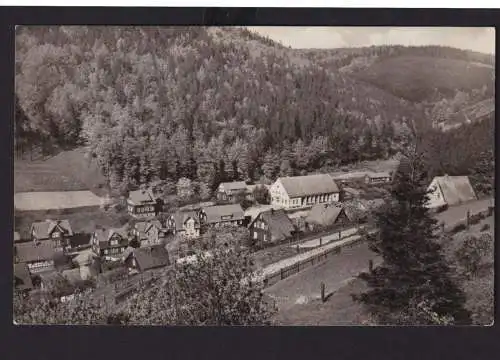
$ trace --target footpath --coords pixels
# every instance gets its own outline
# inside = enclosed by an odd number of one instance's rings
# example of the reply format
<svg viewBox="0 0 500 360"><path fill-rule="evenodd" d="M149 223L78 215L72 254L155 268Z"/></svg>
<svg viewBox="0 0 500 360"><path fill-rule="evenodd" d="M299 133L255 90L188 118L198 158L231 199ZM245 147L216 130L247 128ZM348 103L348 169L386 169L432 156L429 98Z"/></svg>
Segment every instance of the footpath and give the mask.
<svg viewBox="0 0 500 360"><path fill-rule="evenodd" d="M302 265L303 270L308 264L308 260L312 262L308 265L313 265L315 259L319 262L324 254L325 258L329 254L341 249L343 247L354 244L361 239L361 235L356 234L348 236L336 241L330 240L330 242L324 245L294 256L266 266L256 273L253 278L253 281L264 281L276 276L286 270L297 267L297 271L292 272L295 273L299 271L299 266ZM313 241L319 242L319 239L314 239Z"/></svg>

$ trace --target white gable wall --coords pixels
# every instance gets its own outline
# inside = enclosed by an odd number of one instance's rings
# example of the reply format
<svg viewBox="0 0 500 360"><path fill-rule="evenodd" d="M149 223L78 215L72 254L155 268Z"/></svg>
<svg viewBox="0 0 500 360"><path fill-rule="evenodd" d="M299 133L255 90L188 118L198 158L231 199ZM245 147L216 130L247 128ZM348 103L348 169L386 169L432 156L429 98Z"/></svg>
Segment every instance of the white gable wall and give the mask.
<svg viewBox="0 0 500 360"><path fill-rule="evenodd" d="M428 195L429 199L427 206L429 208L434 208L445 205L446 203L440 188L436 179L433 179L433 180L429 186L428 189L430 191Z"/></svg>
<svg viewBox="0 0 500 360"><path fill-rule="evenodd" d="M270 188L271 200L271 205L273 205L287 207L290 202L289 196L281 182L280 179L278 179L272 184Z"/></svg>

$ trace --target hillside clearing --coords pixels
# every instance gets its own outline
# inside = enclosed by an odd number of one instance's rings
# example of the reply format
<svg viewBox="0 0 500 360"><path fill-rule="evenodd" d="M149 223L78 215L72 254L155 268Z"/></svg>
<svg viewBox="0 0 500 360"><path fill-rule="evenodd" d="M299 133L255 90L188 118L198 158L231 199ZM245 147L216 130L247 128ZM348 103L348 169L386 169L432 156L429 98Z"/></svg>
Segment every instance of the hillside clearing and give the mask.
<svg viewBox="0 0 500 360"><path fill-rule="evenodd" d="M85 190L83 191L76 191L32 192L23 192L14 194L14 205L16 210L23 211L54 210L95 206L96 207L100 206L105 201L91 192L92 191Z"/></svg>
<svg viewBox="0 0 500 360"><path fill-rule="evenodd" d="M424 101L434 94L436 90L446 95L452 95L457 90L467 90L478 89L494 81L494 69L482 66L478 66L474 63L461 60L436 58L421 56L398 56L377 62L355 75L355 77L372 84L395 95L411 101Z"/></svg>
<svg viewBox="0 0 500 360"><path fill-rule="evenodd" d="M367 321L369 317L360 305L352 300L351 294L359 294L367 289L366 284L355 277L359 272L367 270L368 259L375 259L375 266L379 261L368 248L367 244L362 243L355 247L343 251L325 262L312 267L275 284L264 291L275 300L279 310L272 319L275 325L290 326L304 326L361 325ZM473 317L476 324L487 325L491 324L493 320L483 309L490 307L493 314L493 298L494 278L493 263L483 276L466 282L462 285L467 297L467 307L474 313ZM494 216L491 216L472 226L468 231L455 234L450 242L444 244L444 253L449 257L450 261L454 261L453 254L467 236L472 235L478 236L485 224L491 225L488 231L494 239ZM320 285L323 281L326 286L327 301L323 304L320 298Z"/></svg>
<svg viewBox="0 0 500 360"><path fill-rule="evenodd" d="M99 168L95 162L88 159L85 148L79 148L74 150L64 151L56 155L45 160L37 160L33 161L22 159L16 159L14 162L14 192L57 191L68 191L91 190L103 196L104 192L106 181Z"/></svg>

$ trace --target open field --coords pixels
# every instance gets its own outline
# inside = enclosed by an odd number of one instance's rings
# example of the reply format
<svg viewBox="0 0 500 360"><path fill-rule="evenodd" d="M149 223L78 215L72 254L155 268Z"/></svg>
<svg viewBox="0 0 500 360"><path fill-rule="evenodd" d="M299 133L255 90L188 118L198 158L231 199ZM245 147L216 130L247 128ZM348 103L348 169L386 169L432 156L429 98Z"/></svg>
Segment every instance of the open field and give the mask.
<svg viewBox="0 0 500 360"><path fill-rule="evenodd" d="M368 316L360 304L352 300L351 294L359 294L366 290L366 285L363 281L356 279L350 279L345 285L330 295L324 304L320 298L314 298L303 304L297 304L286 311L279 311L272 319L273 325L282 326L327 326L338 325L342 326L357 325L361 325L367 320ZM332 290L327 289L327 293Z"/></svg>
<svg viewBox="0 0 500 360"><path fill-rule="evenodd" d="M280 311L287 311L291 309L296 305L304 304L312 300L320 298L320 286L321 282L325 283L327 293L338 290L346 284L349 280L360 272L368 269L369 260L377 260L375 254L370 251L366 243L361 243L349 248L344 248L339 254L331 256L328 260L315 266L310 267L271 286L265 290L266 294L275 299Z"/></svg>
<svg viewBox="0 0 500 360"><path fill-rule="evenodd" d="M485 199L477 200L451 207L445 211L436 215L435 217L438 221L446 223L446 228L452 227L456 224L466 219L467 215L467 211L469 210L471 215L487 210L489 206L493 204L494 199L490 198Z"/></svg>
<svg viewBox="0 0 500 360"><path fill-rule="evenodd" d="M468 61L421 56L398 56L375 62L369 67L355 75L356 78L366 81L382 89L407 100L419 102L428 99L436 89L445 94L454 94L456 90L466 90L479 89L485 84L493 84L494 69L477 65Z"/></svg>
<svg viewBox="0 0 500 360"><path fill-rule="evenodd" d="M64 191L42 192L22 192L14 194L14 205L16 210L25 211L34 211L43 210L62 209L100 206L104 200L87 190L80 191Z"/></svg>
<svg viewBox="0 0 500 360"><path fill-rule="evenodd" d="M33 161L16 159L14 162L14 192L51 191L67 191L90 190L102 195L106 183L105 179L96 163L88 159L83 148L80 148L68 151L64 151L56 155L45 160L37 160Z"/></svg>
<svg viewBox="0 0 500 360"><path fill-rule="evenodd" d="M276 325L289 326L296 326L361 325L369 318L360 305L352 300L351 294L358 294L366 290L366 283L353 277L358 273L367 269L367 261L375 256L368 249L366 244L362 243L355 247L347 249L324 263L314 266L269 287L266 292L270 297L276 300L279 310L272 320ZM481 313L481 316L475 315L474 321L479 324L490 324L493 319L475 309L485 304L491 304L491 315L493 311L493 298L494 278L493 263L482 277L464 282L463 287L467 297L467 307L474 313ZM469 230L455 234L450 243L443 244L445 253L452 262L454 252L468 235L480 236L482 227L486 224L490 225L490 229L486 232L491 234L494 240L494 216L491 216L471 226ZM327 301L322 303L320 297L320 285L322 281L326 284ZM375 265L381 260L375 259Z"/></svg>

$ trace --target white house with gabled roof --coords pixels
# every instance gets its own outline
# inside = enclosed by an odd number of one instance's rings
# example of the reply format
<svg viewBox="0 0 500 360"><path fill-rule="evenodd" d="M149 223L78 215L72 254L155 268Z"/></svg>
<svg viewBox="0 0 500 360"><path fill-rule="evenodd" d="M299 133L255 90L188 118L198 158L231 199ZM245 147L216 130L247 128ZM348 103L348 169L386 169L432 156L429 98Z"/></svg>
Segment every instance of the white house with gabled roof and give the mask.
<svg viewBox="0 0 500 360"><path fill-rule="evenodd" d="M284 177L278 178L274 184L270 187L271 201L271 205L287 209L298 208L312 206L319 203L329 203L339 201L340 189L330 175L326 174L315 174L306 176Z"/></svg>

